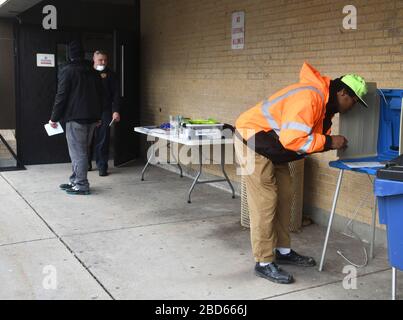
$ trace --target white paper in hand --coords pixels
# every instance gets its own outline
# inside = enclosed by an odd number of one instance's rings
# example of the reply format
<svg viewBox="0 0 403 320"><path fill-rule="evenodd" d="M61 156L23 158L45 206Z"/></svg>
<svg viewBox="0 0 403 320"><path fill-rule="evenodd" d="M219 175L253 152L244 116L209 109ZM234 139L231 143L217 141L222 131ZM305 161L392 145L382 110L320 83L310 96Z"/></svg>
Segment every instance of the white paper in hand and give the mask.
<svg viewBox="0 0 403 320"><path fill-rule="evenodd" d="M59 122L57 123L58 127L55 129L50 126L50 124L47 124L44 126L48 135L48 136L52 136L64 133L64 131L60 123Z"/></svg>

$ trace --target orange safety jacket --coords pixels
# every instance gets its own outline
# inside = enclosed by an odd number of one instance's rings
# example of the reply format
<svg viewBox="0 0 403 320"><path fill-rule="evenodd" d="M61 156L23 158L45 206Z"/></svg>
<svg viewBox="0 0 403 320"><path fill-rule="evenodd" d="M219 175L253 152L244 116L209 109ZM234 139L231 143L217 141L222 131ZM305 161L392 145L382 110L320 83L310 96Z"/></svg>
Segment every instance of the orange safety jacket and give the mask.
<svg viewBox="0 0 403 320"><path fill-rule="evenodd" d="M326 116L326 107L329 100L331 78L320 76L320 73L307 63L304 63L300 75L300 82L281 90L268 99L260 103L240 116L236 122L237 135L258 153L269 158L275 163L283 163L300 159L309 154L330 150L331 142L330 134L332 129L324 128L324 123Z"/></svg>

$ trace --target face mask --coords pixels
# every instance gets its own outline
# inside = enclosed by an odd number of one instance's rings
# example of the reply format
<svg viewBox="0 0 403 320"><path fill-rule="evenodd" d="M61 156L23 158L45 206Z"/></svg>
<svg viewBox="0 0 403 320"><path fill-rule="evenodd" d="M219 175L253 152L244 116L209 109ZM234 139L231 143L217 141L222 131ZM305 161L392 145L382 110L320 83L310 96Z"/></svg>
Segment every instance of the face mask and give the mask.
<svg viewBox="0 0 403 320"><path fill-rule="evenodd" d="M101 72L104 71L106 67L102 65L98 65L97 67L96 65L96 70Z"/></svg>

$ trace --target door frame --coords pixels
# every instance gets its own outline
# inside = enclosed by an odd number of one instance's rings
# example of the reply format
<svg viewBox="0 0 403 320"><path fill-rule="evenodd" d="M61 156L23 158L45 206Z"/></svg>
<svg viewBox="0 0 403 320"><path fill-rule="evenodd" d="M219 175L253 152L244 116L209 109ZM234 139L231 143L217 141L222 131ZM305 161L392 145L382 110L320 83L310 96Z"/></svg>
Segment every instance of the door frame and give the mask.
<svg viewBox="0 0 403 320"><path fill-rule="evenodd" d="M24 148L23 147L25 142L21 140L21 134L24 130L23 115L24 112L22 104L22 80L24 76L24 71L21 66L21 56L22 52L20 35L22 27L29 28L33 28L37 30L42 30L41 25L25 24L21 25L16 21L14 24L14 41L15 79L15 100L16 104L15 108L16 112L16 132L17 154L23 165L26 162L27 156L24 152ZM117 38L118 30L109 28L95 28L87 27L83 28L69 27L60 27L56 32L67 33L77 33L81 38L84 33L104 33L113 34L114 58L114 70L119 76L121 79L119 72L119 58L120 60L119 48L117 42ZM133 32L133 40L137 42L137 43L133 45L139 49L139 26ZM140 52L136 64L137 91L139 94L139 66ZM57 42L54 43L54 52L57 53ZM139 16L138 7L136 16ZM138 26L140 25L139 19L137 19ZM57 64L54 71L57 73ZM136 100L139 99L137 93ZM46 31L50 33L55 31ZM58 86L56 82L54 86ZM138 105L138 101L134 102Z"/></svg>

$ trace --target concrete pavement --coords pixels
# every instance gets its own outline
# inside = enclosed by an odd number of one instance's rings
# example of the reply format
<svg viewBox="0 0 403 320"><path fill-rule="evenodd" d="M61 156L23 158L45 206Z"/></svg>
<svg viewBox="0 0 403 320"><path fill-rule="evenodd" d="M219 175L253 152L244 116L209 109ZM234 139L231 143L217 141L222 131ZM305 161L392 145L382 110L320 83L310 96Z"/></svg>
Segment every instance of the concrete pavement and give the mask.
<svg viewBox="0 0 403 320"><path fill-rule="evenodd" d="M89 174L93 195L86 197L68 196L58 189L58 185L67 181L70 165L31 166L27 171L0 173L0 299L194 299L243 299L391 299L391 275L385 248L377 248L376 257L367 267L358 270L357 290L344 290L342 283L344 278L343 269L347 264L336 252L339 248L348 257L359 264L363 259L362 246L356 241L334 233L329 244L328 259L323 273L319 273L316 268L304 269L290 267L284 268L293 272L297 282L290 286L277 285L254 276L248 231L240 226L240 199L233 200L230 194L207 185L197 186L192 205L187 204L186 196L191 180L152 166L144 183L140 181L141 163L130 167L112 170L108 178L100 178L95 171ZM319 260L325 232L324 228L315 225L305 228L302 233L293 235L294 248ZM399 290L403 295L403 275L399 274Z"/></svg>

